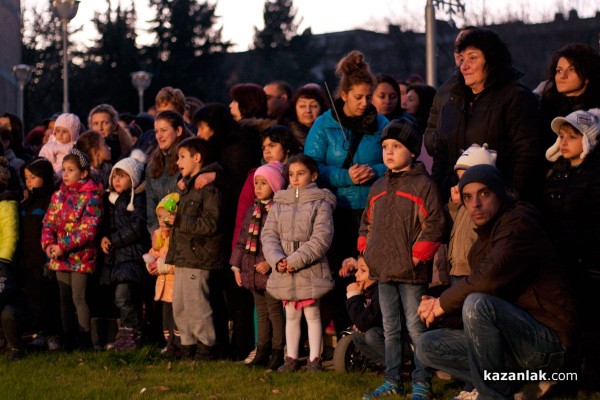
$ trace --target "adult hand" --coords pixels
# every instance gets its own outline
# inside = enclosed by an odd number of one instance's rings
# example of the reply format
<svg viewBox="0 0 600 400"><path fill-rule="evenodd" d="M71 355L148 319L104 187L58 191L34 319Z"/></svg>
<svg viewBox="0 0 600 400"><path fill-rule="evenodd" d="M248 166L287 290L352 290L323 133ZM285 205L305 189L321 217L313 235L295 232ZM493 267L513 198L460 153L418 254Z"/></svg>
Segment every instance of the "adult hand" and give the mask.
<svg viewBox="0 0 600 400"><path fill-rule="evenodd" d="M444 311L441 307L439 303L439 299L431 296L422 296L422 299L417 311L418 314L422 322L424 322L428 328L434 322L436 318L444 314Z"/></svg>
<svg viewBox="0 0 600 400"><path fill-rule="evenodd" d="M107 238L109 237L103 237L100 244L101 246L102 251L106 254L110 254L109 253L111 249L111 241Z"/></svg>
<svg viewBox="0 0 600 400"><path fill-rule="evenodd" d="M196 178L194 184L194 188L196 189L200 189L204 187L204 186L213 182L216 178L216 173L214 172L208 172L200 174Z"/></svg>
<svg viewBox="0 0 600 400"><path fill-rule="evenodd" d="M350 276L351 271L353 271L357 269L357 259L353 258L354 257L350 257L343 260L342 265L339 271L338 272L339 276L346 277Z"/></svg>
<svg viewBox="0 0 600 400"><path fill-rule="evenodd" d="M357 185L364 183L368 181L374 177L374 173L372 168L366 164L361 165L359 164L354 164L348 169L350 178L353 183Z"/></svg>
<svg viewBox="0 0 600 400"><path fill-rule="evenodd" d="M258 273L265 275L268 273L271 268L269 264L265 261L261 261L255 265L255 268Z"/></svg>

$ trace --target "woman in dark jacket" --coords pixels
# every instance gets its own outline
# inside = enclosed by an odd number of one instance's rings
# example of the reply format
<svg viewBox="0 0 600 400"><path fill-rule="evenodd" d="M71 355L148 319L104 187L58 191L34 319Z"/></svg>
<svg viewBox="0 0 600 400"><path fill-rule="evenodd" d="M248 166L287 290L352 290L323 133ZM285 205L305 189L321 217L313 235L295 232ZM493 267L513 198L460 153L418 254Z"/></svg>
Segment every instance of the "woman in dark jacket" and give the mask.
<svg viewBox="0 0 600 400"><path fill-rule="evenodd" d="M537 99L530 90L517 83L515 70L511 67L512 59L508 49L496 33L488 30L475 28L467 32L457 45L457 50L460 55L460 74L457 78L457 83L451 88L449 100L442 109L438 126L438 138L431 175L442 190L442 196L448 198L450 188L456 184L453 167L462 151L474 143L481 144L488 143L489 147L498 152L497 167L502 172L506 184L525 200L539 200L543 180L544 152L540 139L541 131L541 121Z"/></svg>

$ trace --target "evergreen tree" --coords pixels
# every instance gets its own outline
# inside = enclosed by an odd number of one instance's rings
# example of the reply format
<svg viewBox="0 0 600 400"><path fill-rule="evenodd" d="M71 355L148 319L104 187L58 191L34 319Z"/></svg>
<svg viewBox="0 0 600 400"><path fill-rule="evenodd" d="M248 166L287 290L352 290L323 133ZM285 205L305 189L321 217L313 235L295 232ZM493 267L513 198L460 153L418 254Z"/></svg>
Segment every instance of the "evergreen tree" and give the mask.
<svg viewBox="0 0 600 400"><path fill-rule="evenodd" d="M297 23L293 21L296 17L296 11L293 7L293 0L265 0L263 15L264 21L264 28L261 30L255 27L254 47L257 49L273 49L288 46L293 38L297 33L297 28L301 21Z"/></svg>

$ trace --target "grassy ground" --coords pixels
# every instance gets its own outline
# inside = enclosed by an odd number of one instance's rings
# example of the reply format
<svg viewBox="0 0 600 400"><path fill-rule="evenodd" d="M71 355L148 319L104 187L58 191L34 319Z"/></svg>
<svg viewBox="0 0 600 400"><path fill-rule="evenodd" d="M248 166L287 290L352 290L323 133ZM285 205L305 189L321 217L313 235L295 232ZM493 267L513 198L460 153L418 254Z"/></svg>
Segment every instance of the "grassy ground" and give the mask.
<svg viewBox="0 0 600 400"><path fill-rule="evenodd" d="M41 353L28 355L25 359L13 362L0 360L0 398L4 400L49 399L184 399L325 399L360 399L362 394L371 390L380 384L383 378L370 372L362 374L339 374L334 372L281 374L249 369L239 362L218 361L198 364L187 361L168 362L159 358L156 349L145 348L141 350L125 353ZM434 380L434 390L437 399L449 399L458 392L457 384ZM410 392L408 384L405 389Z"/></svg>

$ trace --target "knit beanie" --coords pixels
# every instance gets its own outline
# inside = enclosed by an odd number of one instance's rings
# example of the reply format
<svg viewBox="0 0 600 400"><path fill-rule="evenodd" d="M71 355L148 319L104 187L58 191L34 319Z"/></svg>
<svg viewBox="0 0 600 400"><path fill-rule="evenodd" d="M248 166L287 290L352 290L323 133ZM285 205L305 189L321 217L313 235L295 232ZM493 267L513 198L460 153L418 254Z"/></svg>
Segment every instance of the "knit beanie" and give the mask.
<svg viewBox="0 0 600 400"><path fill-rule="evenodd" d="M580 156L583 159L594 149L598 142L598 136L600 132L600 109L595 108L588 111L582 110L576 111L564 117L556 117L551 123L552 130L558 135L561 127L564 123L570 124L583 136L582 141L582 146L583 150ZM546 152L546 158L550 161L555 161L561 156L560 149L560 136L556 141Z"/></svg>
<svg viewBox="0 0 600 400"><path fill-rule="evenodd" d="M35 159L34 159L24 166L30 173L42 179L44 188L50 191L54 188L54 171L51 163L45 158L40 157ZM24 176L24 173L21 175Z"/></svg>
<svg viewBox="0 0 600 400"><path fill-rule="evenodd" d="M3 156L0 156L0 191L2 191L6 190L10 181L11 176L9 167L9 163L7 159Z"/></svg>
<svg viewBox="0 0 600 400"><path fill-rule="evenodd" d="M113 190L112 183L112 178L115 170L118 169L122 170L129 175L132 183L131 198L130 202L127 208L128 211L134 211L134 195L135 189L140 183L146 160L146 156L144 152L138 149L134 149L131 153L130 157L124 158L116 163L112 169L109 178L109 184L111 191Z"/></svg>
<svg viewBox="0 0 600 400"><path fill-rule="evenodd" d="M280 190L285 187L285 180L282 173L283 171L283 165L279 162L272 162L274 163L265 164L255 170L254 177L259 176L263 176L267 181L274 193Z"/></svg>
<svg viewBox="0 0 600 400"><path fill-rule="evenodd" d="M504 184L501 172L494 166L486 164L478 164L480 165L475 165L466 169L462 177L459 182L459 190L462 198L462 191L465 186L471 183L482 183L493 191L500 199L502 202L507 196L506 185Z"/></svg>
<svg viewBox="0 0 600 400"><path fill-rule="evenodd" d="M458 159L455 165L454 170L467 169L475 165L484 164L495 166L497 156L497 152L493 150L489 150L487 143L484 143L482 147L477 144L472 144L468 149L464 151Z"/></svg>
<svg viewBox="0 0 600 400"><path fill-rule="evenodd" d="M79 139L80 126L81 126L79 118L75 114L67 113L63 113L58 116L55 122L54 130L53 131L53 136L57 127L62 127L68 129L71 135L71 142L75 142Z"/></svg>
<svg viewBox="0 0 600 400"><path fill-rule="evenodd" d="M387 139L393 139L400 142L417 158L420 154L422 143L422 131L415 123L405 118L400 118L391 121L389 124L384 127L381 137L381 142Z"/></svg>

